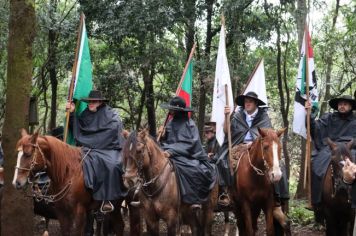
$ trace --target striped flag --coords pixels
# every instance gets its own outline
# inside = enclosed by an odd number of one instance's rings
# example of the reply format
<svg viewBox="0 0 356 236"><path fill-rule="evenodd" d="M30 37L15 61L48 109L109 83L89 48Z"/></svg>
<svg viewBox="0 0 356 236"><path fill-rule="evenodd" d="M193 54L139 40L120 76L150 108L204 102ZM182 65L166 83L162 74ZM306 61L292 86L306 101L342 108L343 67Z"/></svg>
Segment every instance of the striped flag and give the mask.
<svg viewBox="0 0 356 236"><path fill-rule="evenodd" d="M311 40L307 26L304 33L304 38L300 54L300 60L296 84L296 90L294 106L293 132L298 134L306 138L306 116L305 103L307 98L306 91L306 79L309 78L309 101L311 102L313 109L318 109L318 98L317 81L315 71L313 54L313 50L311 44ZM308 63L308 69L309 75L307 77L306 70L306 63ZM306 47L308 47L308 56L306 56Z"/></svg>
<svg viewBox="0 0 356 236"><path fill-rule="evenodd" d="M214 86L213 97L212 114L211 121L216 123L216 138L220 145L222 145L224 141L225 135L223 128L224 123L225 119L224 108L226 105L226 98L228 98L230 109L232 113L234 107L232 91L230 76L227 58L226 54L225 35L225 28L223 23L221 29L219 43L216 65Z"/></svg>
<svg viewBox="0 0 356 236"><path fill-rule="evenodd" d="M187 107L191 107L192 97L192 91L193 73L193 60L190 60L186 63L190 63L187 65L187 69L185 73L184 78L182 82L181 87L178 88L178 92L177 95L185 100L186 104Z"/></svg>

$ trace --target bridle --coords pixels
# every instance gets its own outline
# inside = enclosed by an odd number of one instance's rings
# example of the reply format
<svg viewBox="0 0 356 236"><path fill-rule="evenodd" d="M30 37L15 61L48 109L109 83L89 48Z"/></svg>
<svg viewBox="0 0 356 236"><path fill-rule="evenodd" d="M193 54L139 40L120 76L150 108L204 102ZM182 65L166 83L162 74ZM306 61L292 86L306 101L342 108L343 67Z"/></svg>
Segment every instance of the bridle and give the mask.
<svg viewBox="0 0 356 236"><path fill-rule="evenodd" d="M131 159L133 159L137 167L137 171L136 175L129 176L125 176L126 179L135 178L133 177L138 177L138 180L136 184L131 188L136 188L135 195L137 194L139 190L143 190L142 191L147 197L151 198L157 195L163 188L168 180L167 178L161 183L159 183L159 186L155 189L153 191L149 191L149 187L156 184L159 178L164 172L166 168L170 162L171 161L167 160L164 166L157 175L156 175L148 180L145 177L143 170L143 164L145 156L149 156L147 157L149 158L153 155L147 146L147 142L136 140L137 143L143 144L143 149L144 151L145 152L135 156L139 158L132 157ZM130 146L130 150L132 150L132 146L133 144L131 142ZM171 170L173 170L171 165L168 166L171 166Z"/></svg>
<svg viewBox="0 0 356 236"><path fill-rule="evenodd" d="M69 181L58 193L50 195L43 194L41 190L45 189L46 193L49 188L50 183L45 185L42 189L38 188L37 187L38 191L35 191L36 188L34 188L37 184L30 180L30 174L28 177L28 181L32 186L32 195L30 196L34 197L37 202L44 200L46 203L51 202L56 202L64 198L69 191L72 184L72 180L69 180ZM46 172L47 168L46 160L44 156L44 154L37 142L36 144L32 144L30 145L34 148L34 152L32 152L31 157L32 157L30 167L28 168L17 166L14 169L26 171L33 176L35 176L35 174L34 170L36 166L41 164L37 161L38 156L40 156L44 164L41 170L36 170L36 172Z"/></svg>
<svg viewBox="0 0 356 236"><path fill-rule="evenodd" d="M31 144L31 145L34 149L34 151L31 155L32 158L31 161L30 167L28 168L17 166L14 168L18 170L28 171L29 173L33 175L34 173L34 171L33 171L36 166L41 164L37 161L38 152L40 155L38 156L40 156L44 164L43 168L37 172L46 171L47 167L46 161L44 157L44 155L38 143L35 144ZM22 155L24 155L23 153ZM23 148L22 149L23 151Z"/></svg>

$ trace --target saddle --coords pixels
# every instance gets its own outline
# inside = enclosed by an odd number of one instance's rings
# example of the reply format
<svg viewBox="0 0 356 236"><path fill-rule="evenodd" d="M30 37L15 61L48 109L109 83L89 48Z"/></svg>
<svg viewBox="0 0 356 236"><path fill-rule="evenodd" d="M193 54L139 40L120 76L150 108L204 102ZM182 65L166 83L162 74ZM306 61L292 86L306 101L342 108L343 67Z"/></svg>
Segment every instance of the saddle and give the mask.
<svg viewBox="0 0 356 236"><path fill-rule="evenodd" d="M236 145L232 148L232 152L230 156L228 157L230 158L229 160L232 167L234 171L235 174L238 168L239 164L239 163L243 155L247 152L248 152L252 144L252 143L247 144L243 143Z"/></svg>

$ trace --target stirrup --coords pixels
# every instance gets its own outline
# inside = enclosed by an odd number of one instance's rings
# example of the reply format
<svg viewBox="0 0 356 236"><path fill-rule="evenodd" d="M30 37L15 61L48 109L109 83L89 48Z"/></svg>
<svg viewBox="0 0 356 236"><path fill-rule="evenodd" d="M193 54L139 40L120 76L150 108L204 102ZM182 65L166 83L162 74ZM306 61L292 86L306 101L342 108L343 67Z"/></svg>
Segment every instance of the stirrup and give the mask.
<svg viewBox="0 0 356 236"><path fill-rule="evenodd" d="M218 204L227 207L225 206L229 206L231 204L231 200L228 193L224 192L221 194L220 195L218 199ZM222 199L223 197L227 197L227 200L226 200L228 203L227 204L225 203L224 202Z"/></svg>
<svg viewBox="0 0 356 236"><path fill-rule="evenodd" d="M102 202L100 209L100 212L104 214L109 213L113 211L114 211L114 207L112 203L110 202L112 201L103 201ZM103 209L105 205L106 202L108 202L110 205L110 207L112 209L106 210Z"/></svg>

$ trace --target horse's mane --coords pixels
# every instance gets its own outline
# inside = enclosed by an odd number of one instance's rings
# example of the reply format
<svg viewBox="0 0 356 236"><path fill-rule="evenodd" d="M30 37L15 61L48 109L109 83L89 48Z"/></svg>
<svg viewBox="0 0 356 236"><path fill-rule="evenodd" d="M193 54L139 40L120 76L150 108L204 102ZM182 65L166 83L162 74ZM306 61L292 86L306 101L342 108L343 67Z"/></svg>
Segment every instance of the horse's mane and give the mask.
<svg viewBox="0 0 356 236"><path fill-rule="evenodd" d="M134 149L135 152L137 141L137 131L132 131L128 137L123 148L123 153L124 163L126 163L127 159L132 154L130 154L133 149Z"/></svg>
<svg viewBox="0 0 356 236"><path fill-rule="evenodd" d="M50 136L41 136L38 141L40 145L42 139L47 143L49 148L51 152L50 160L53 174L58 181L61 182L65 181L71 174L69 173L71 170L75 173L81 172L81 167L80 163L81 157L81 149L77 147L73 147L58 139L54 137Z"/></svg>
<svg viewBox="0 0 356 236"><path fill-rule="evenodd" d="M337 149L337 153L335 154L340 154L341 156L345 156L352 157L351 152L347 147L346 143L342 142L338 142L336 143L338 148Z"/></svg>

